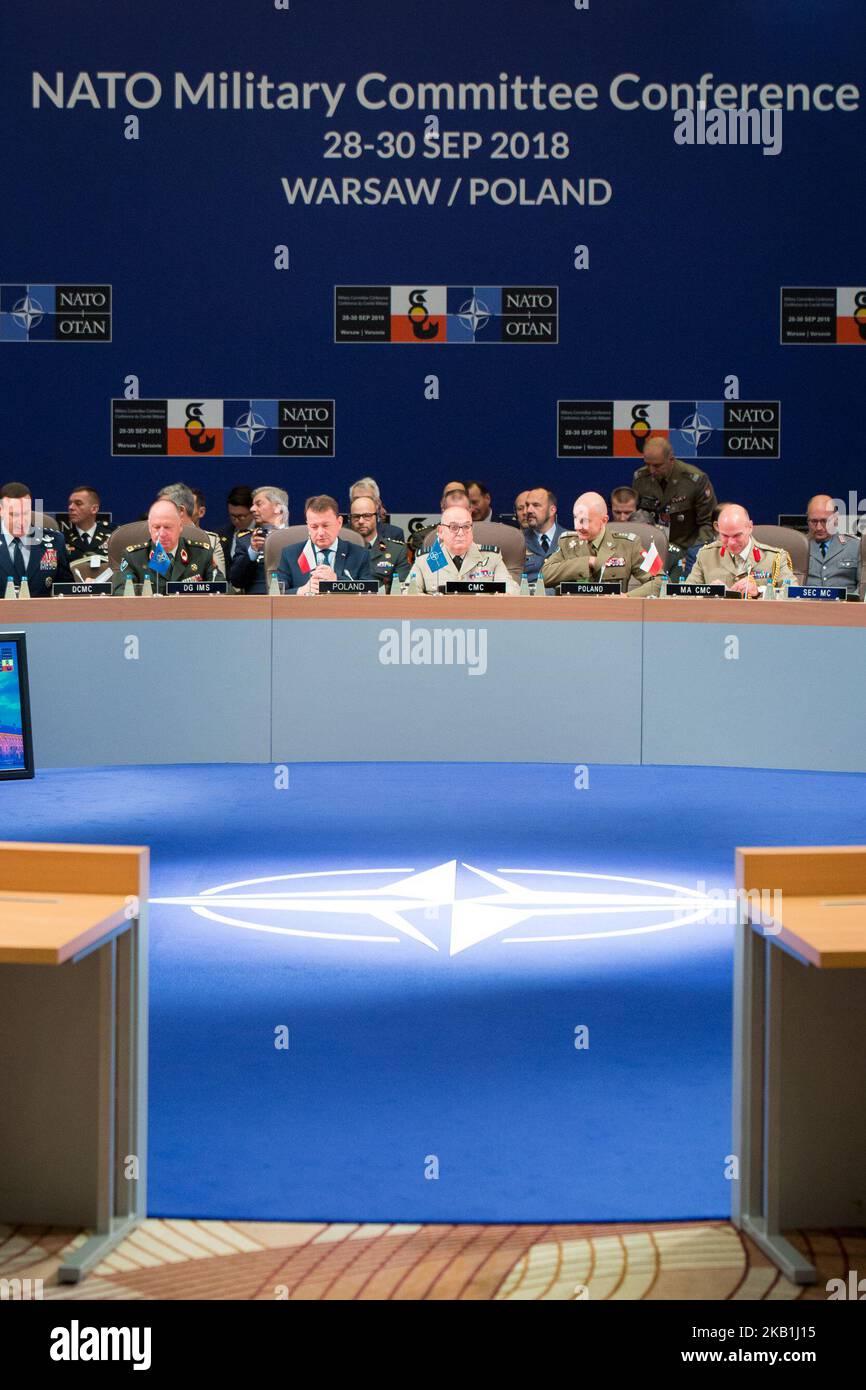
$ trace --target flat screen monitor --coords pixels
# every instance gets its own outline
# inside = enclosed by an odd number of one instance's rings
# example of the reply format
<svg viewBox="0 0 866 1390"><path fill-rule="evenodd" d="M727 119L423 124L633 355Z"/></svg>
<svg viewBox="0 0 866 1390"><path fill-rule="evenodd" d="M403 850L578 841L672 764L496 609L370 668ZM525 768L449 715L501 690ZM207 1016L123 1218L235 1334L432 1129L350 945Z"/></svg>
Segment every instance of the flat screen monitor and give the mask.
<svg viewBox="0 0 866 1390"><path fill-rule="evenodd" d="M19 778L32 778L34 774L25 634L21 632L5 633L0 630L0 780Z"/></svg>

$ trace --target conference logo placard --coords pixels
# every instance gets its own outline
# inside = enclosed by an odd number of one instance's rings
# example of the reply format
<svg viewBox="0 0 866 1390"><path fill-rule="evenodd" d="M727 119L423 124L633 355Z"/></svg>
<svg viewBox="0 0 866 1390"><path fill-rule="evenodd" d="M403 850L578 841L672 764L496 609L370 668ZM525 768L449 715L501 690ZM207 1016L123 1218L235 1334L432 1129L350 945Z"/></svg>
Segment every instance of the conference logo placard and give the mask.
<svg viewBox="0 0 866 1390"><path fill-rule="evenodd" d="M719 894L648 878L549 868L504 867L490 870L455 859L420 869L409 867L366 867L284 873L221 884L191 895L151 898L151 905L187 907L198 917L227 926L292 938L393 947L413 943L450 959L486 942L511 946L528 947L575 943L644 936L713 920L719 909Z"/></svg>
<svg viewBox="0 0 866 1390"><path fill-rule="evenodd" d="M145 455L177 457L225 456L236 457L334 457L335 442L335 401L331 399L262 399L244 398L216 399L202 397L186 399L111 400L111 456Z"/></svg>
<svg viewBox="0 0 866 1390"><path fill-rule="evenodd" d="M817 344L866 345L866 286L854 287L783 287L780 292L780 344L785 345L813 345Z"/></svg>
<svg viewBox="0 0 866 1390"><path fill-rule="evenodd" d="M668 438L676 456L682 459L738 458L744 455L778 459L780 444L780 403L776 401L666 401L646 400L640 401L557 401L557 456L561 458L624 458L640 460L649 437Z"/></svg>
<svg viewBox="0 0 866 1390"><path fill-rule="evenodd" d="M0 342L110 342L112 337L112 287L108 285L78 284L44 284L2 283L0 287Z"/></svg>
<svg viewBox="0 0 866 1390"><path fill-rule="evenodd" d="M558 343L558 286L455 286L417 285L413 286L334 286L334 343L461 344Z"/></svg>

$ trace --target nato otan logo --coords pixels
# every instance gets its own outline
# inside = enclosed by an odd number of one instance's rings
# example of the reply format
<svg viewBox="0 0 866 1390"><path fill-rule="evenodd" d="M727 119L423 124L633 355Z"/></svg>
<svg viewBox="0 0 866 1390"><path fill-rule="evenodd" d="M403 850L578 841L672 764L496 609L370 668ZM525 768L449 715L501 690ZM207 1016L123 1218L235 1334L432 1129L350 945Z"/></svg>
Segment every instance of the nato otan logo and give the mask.
<svg viewBox="0 0 866 1390"><path fill-rule="evenodd" d="M718 894L652 879L549 868L503 867L492 870L453 859L427 868L369 867L278 874L225 883L195 894L150 899L153 905L189 908L197 917L231 927L294 938L387 949L414 946L451 959L483 944L524 949L571 943L576 950L585 942L650 935L716 919L719 907Z"/></svg>
<svg viewBox="0 0 866 1390"><path fill-rule="evenodd" d="M112 336L112 291L110 285L74 284L45 284L5 283L0 286L0 342L109 342Z"/></svg>
<svg viewBox="0 0 866 1390"><path fill-rule="evenodd" d="M420 284L397 286L336 286L334 291L335 343L381 342L422 345L552 343L558 343L558 286L447 286Z"/></svg>

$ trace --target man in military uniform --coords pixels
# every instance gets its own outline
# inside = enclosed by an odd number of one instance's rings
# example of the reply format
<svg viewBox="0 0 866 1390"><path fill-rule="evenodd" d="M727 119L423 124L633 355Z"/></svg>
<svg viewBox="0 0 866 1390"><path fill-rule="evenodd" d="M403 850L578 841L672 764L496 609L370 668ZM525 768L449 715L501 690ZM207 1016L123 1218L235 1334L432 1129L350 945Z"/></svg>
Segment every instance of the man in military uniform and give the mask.
<svg viewBox="0 0 866 1390"><path fill-rule="evenodd" d="M26 578L31 598L49 596L55 581L68 582L73 579L62 532L33 526L32 497L29 487L23 483L9 482L0 487L0 598L5 594L10 577L18 588Z"/></svg>
<svg viewBox="0 0 866 1390"><path fill-rule="evenodd" d="M409 571L410 566L405 543L382 536L379 532L378 510L374 498L364 495L356 495L352 501L349 516L349 527L361 536L370 554L370 563L373 576L388 589L395 574L399 580L404 581Z"/></svg>
<svg viewBox="0 0 866 1390"><path fill-rule="evenodd" d="M447 584L454 581L479 581L506 582L506 593L518 593L519 589L512 579L502 557L499 547L491 545L479 546L474 542L472 516L467 506L448 506L443 512L437 531L438 539L446 564L439 568L431 568L431 546L417 555L408 578L409 586L414 579L419 591L425 593L443 593Z"/></svg>
<svg viewBox="0 0 866 1390"><path fill-rule="evenodd" d="M383 539L404 542L404 533L402 529L390 523L387 512L382 501L379 486L375 479L368 476L357 481L351 486L349 495L350 501L349 511L351 512L354 502L362 497L372 499L377 509L378 529L378 536Z"/></svg>
<svg viewBox="0 0 866 1390"><path fill-rule="evenodd" d="M124 553L118 570L113 579L114 593L122 593L128 578L135 584L142 584L145 577L149 578L155 593L165 592L166 583L182 580L202 581L219 579L223 577L215 568L213 551L209 545L183 537L181 514L177 506L169 499L163 498L153 503L148 513L150 541L128 546ZM151 562L157 542L161 543L172 564L164 575L151 568Z"/></svg>
<svg viewBox="0 0 866 1390"><path fill-rule="evenodd" d="M807 520L809 531L809 563L806 581L807 585L834 586L856 591L859 585L861 541L859 537L838 533L838 515L835 501L827 495L817 495L810 499L807 508Z"/></svg>
<svg viewBox="0 0 866 1390"><path fill-rule="evenodd" d="M785 550L765 544L757 547L752 538L753 524L746 510L739 505L729 504L722 509L717 522L718 533L714 543L701 548L688 577L688 583L723 583L729 590L742 593L748 598L762 598L764 586L769 582L777 589L786 581L795 582L790 558Z"/></svg>
<svg viewBox="0 0 866 1390"><path fill-rule="evenodd" d="M610 529L606 501L599 493L589 492L577 497L573 509L574 531L564 531L561 537L558 550L547 559L542 570L542 578L546 587L554 587L564 582L586 583L623 581L623 591L627 590L629 579L634 578L641 582L629 592L632 597L654 596L658 593L661 581L657 574L653 576L645 547L635 533L622 529Z"/></svg>
<svg viewBox="0 0 866 1390"><path fill-rule="evenodd" d="M468 495L465 485L458 481L451 481L445 485L440 502L440 515L447 507L458 506L471 511ZM434 533L437 529L437 524L425 527L420 527L410 533L408 540L408 546L413 555L417 556L433 542Z"/></svg>
<svg viewBox="0 0 866 1390"><path fill-rule="evenodd" d="M621 486L613 489L610 495L610 516L617 525L622 526L631 521L650 524L656 524L654 515L649 512L638 509L637 493L632 487Z"/></svg>
<svg viewBox="0 0 866 1390"><path fill-rule="evenodd" d="M68 498L68 522L60 523L70 561L83 559L89 556L104 557L107 562L109 539L114 527L98 520L100 505L100 496L94 488L87 486L73 488Z"/></svg>
<svg viewBox="0 0 866 1390"><path fill-rule="evenodd" d="M196 499L194 491L184 483L180 482L162 488L157 495L157 500L167 499L173 502L180 512L181 526L195 525L207 536L213 555L215 565L220 577L226 577L227 571L223 548L218 534L203 527L196 519Z"/></svg>
<svg viewBox="0 0 866 1390"><path fill-rule="evenodd" d="M705 544L713 539L712 512L716 502L713 486L705 473L698 468L677 459L668 440L652 435L646 442L643 452L643 465L634 472L633 487L637 494L637 510L647 513L650 520L668 530L670 542L685 550L699 542Z"/></svg>

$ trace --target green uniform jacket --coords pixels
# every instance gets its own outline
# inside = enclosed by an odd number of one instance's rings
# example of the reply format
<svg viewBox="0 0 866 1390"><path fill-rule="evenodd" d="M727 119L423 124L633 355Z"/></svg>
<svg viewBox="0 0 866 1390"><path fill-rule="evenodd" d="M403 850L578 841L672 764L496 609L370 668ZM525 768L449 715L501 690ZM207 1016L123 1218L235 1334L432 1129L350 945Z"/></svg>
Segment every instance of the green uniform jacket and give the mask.
<svg viewBox="0 0 866 1390"><path fill-rule="evenodd" d="M724 583L726 587L731 587L735 581L746 576L749 571L749 562L744 560L741 555L732 555L728 548L723 549L721 541L717 540L713 544L702 547L688 576L688 583ZM788 553L783 549L767 545L758 546L752 542L751 551L751 571L759 589L771 581L776 589L786 580L796 583Z"/></svg>
<svg viewBox="0 0 866 1390"><path fill-rule="evenodd" d="M544 562L542 577L546 587L555 587L564 582L606 582L623 581L623 591L628 590L628 582L632 577L641 582L633 589L628 591L633 598L657 595L661 584L661 575L651 577L641 567L646 551L644 546L635 533L607 526L594 541L583 541L573 532L564 532L560 538L559 549ZM590 573L589 558L594 552L602 562L594 573Z"/></svg>
<svg viewBox="0 0 866 1390"><path fill-rule="evenodd" d="M173 560L171 568L164 576L149 568L148 563L154 547L151 541L142 544L127 546L118 570L113 577L114 592L122 594L127 578L131 578L134 584L141 584L147 574L155 592L164 592L166 583L181 580L214 580L224 578L215 567L213 552L208 546L181 536Z"/></svg>
<svg viewBox="0 0 866 1390"><path fill-rule="evenodd" d="M700 542L711 542L714 538L712 516L716 503L714 489L707 475L700 469L675 459L670 475L664 482L654 479L646 466L636 469L632 485L638 496L637 508L651 514L653 521L668 528L670 542L685 550Z"/></svg>
<svg viewBox="0 0 866 1390"><path fill-rule="evenodd" d="M395 573L400 581L405 581L410 569L406 545L396 540L377 536L376 540L369 547L371 571L374 577L388 589Z"/></svg>

